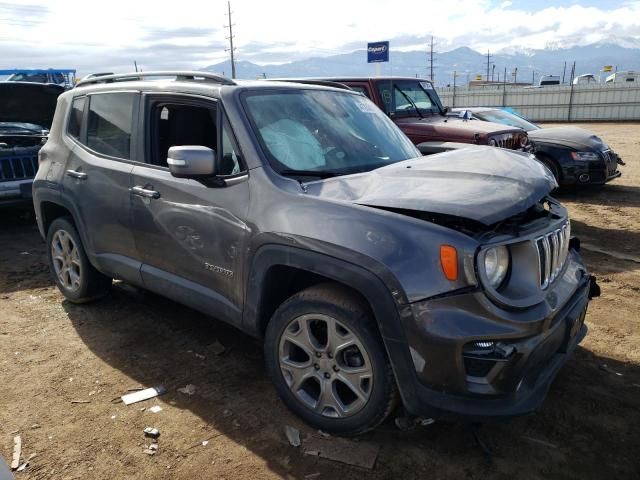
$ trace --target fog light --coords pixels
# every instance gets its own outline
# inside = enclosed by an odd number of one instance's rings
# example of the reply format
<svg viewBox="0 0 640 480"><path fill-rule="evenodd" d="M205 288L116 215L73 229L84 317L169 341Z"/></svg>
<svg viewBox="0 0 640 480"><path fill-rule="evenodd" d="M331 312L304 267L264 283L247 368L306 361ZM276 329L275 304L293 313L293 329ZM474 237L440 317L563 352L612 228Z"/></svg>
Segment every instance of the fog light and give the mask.
<svg viewBox="0 0 640 480"><path fill-rule="evenodd" d="M587 174L581 174L579 177L579 181L583 183L588 182L590 180L590 176Z"/></svg>

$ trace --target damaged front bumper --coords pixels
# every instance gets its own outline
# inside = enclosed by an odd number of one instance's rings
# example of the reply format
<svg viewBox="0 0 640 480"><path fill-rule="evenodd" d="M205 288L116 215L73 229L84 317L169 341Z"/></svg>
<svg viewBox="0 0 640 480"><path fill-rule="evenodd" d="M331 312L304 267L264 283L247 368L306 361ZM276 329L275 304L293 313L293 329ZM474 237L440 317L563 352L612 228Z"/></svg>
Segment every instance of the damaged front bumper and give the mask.
<svg viewBox="0 0 640 480"><path fill-rule="evenodd" d="M575 348L586 335L587 328L584 322L589 299L600 294L595 279L579 267L570 273L576 278L573 291L552 313L544 305L522 311L504 311L491 304L481 292L470 292L428 300L411 305L412 315L405 315L403 320L415 374L413 389L401 388L405 407L411 415L457 421L462 420L477 421L525 414L534 411L541 405L552 382Z"/></svg>

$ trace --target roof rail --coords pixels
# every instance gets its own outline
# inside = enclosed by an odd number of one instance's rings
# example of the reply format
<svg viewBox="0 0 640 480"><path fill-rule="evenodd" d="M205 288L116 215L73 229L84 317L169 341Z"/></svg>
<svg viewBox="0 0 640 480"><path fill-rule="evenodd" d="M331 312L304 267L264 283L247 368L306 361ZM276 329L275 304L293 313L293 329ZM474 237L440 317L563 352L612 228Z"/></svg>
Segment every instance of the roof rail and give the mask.
<svg viewBox="0 0 640 480"><path fill-rule="evenodd" d="M269 78L271 79L264 79L268 81L284 82L304 84L323 86L337 88L347 90L352 90L349 86L335 81L319 79L305 78Z"/></svg>
<svg viewBox="0 0 640 480"><path fill-rule="evenodd" d="M234 81L226 77L208 72L200 71L151 71L147 72L135 72L123 74L115 74L95 76L90 78L84 78L75 86L77 87L90 84L107 83L126 81L143 80L150 77L175 77L176 81L204 79L202 80L225 85L237 85Z"/></svg>

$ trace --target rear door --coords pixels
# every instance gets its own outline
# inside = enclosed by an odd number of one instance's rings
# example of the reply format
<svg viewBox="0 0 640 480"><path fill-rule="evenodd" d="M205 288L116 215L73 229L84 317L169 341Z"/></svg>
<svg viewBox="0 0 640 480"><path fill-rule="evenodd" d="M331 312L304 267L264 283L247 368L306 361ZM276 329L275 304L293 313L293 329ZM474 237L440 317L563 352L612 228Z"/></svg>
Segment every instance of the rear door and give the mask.
<svg viewBox="0 0 640 480"><path fill-rule="evenodd" d="M139 270L140 266L132 232L130 202L131 173L133 168L132 154L135 150L136 137L133 127L138 112L139 92L120 92L100 93L74 98L67 122L66 138L74 143L67 163L63 182L64 194L69 204L74 207L84 236L83 241L89 254L101 269L119 278L140 284Z"/></svg>
<svg viewBox="0 0 640 480"><path fill-rule="evenodd" d="M141 112L145 134L145 165L136 165L133 171L134 191L132 195L133 217L137 248L143 261L142 276L145 287L236 325L240 325L243 297L243 251L248 228L244 221L247 215L249 203L248 175L227 119L216 101L187 95L148 94L144 97ZM168 148L180 145L199 145L211 148L216 152L218 177L198 180L176 178L171 175L166 162Z"/></svg>

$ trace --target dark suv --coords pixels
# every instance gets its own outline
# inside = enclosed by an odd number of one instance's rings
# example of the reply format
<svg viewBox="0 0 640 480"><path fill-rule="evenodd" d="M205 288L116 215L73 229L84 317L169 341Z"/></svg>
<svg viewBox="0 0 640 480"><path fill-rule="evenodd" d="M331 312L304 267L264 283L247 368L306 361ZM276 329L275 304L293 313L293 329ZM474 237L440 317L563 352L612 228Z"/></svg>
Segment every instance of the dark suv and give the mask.
<svg viewBox="0 0 640 480"><path fill-rule="evenodd" d="M40 166L33 190L39 228L47 242L51 268L60 289L69 301L84 302L106 295L114 277L155 292L228 322L263 341L266 367L283 402L310 424L334 433L353 434L375 427L392 411L399 397L409 414L438 418L475 419L523 414L539 407L553 378L586 333L584 322L588 301L598 288L579 257L577 240L572 238L566 210L547 194L557 185L547 168L524 154L480 146L424 158L388 117L359 93L320 85L235 81L201 72L112 75L86 80L60 97L50 137L40 153Z"/></svg>
<svg viewBox="0 0 640 480"><path fill-rule="evenodd" d="M64 91L63 87L57 85L16 82L0 82L0 207L9 206L30 206L31 200L32 182L38 168L38 152L46 139L53 119L58 95Z"/></svg>

